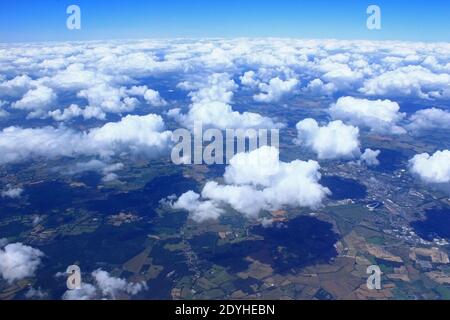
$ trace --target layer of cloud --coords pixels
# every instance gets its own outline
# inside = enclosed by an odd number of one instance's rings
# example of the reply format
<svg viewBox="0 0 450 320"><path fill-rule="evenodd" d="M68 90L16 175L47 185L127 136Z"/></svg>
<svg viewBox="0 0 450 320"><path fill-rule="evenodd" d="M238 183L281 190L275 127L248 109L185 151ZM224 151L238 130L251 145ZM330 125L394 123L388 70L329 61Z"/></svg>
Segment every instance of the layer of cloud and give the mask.
<svg viewBox="0 0 450 320"><path fill-rule="evenodd" d="M70 157L82 155L88 155L108 157L120 152L139 153L144 153L151 156L157 155L167 150L171 141L171 131L164 131L164 123L161 117L153 114L143 116L126 116L118 122L112 122L85 132L80 132L64 127L23 128L17 127L10 127L3 129L0 133L0 148L2 152L0 156L0 164L22 161L38 157L50 158L63 157Z"/></svg>

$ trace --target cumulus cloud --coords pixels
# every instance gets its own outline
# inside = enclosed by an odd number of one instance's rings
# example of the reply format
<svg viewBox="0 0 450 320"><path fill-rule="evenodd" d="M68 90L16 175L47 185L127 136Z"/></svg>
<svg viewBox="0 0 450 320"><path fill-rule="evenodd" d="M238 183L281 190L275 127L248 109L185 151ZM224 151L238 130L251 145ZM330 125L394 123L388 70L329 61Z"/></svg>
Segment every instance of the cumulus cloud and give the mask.
<svg viewBox="0 0 450 320"><path fill-rule="evenodd" d="M0 96L7 97L17 97L21 96L27 92L27 91L33 87L34 81L27 75L22 75L17 76L12 79L3 81L0 85Z"/></svg>
<svg viewBox="0 0 450 320"><path fill-rule="evenodd" d="M410 171L414 174L418 176L421 180L427 183L441 184L445 184L450 183L450 150L444 150L442 151L438 151L431 155L427 153L419 154L415 156L409 161L410 167Z"/></svg>
<svg viewBox="0 0 450 320"><path fill-rule="evenodd" d="M106 119L106 115L101 108L93 106L89 106L82 108L75 104L73 104L68 107L62 110L58 109L48 112L48 116L52 118L56 121L64 122L73 118L80 117L84 119L92 119L94 118L102 120Z"/></svg>
<svg viewBox="0 0 450 320"><path fill-rule="evenodd" d="M376 100L360 99L348 96L339 98L336 103L330 107L329 112L333 118L349 122L355 125L368 127L375 132L400 134L405 133L405 130L397 123L404 118L404 114L399 112L400 110L398 103L388 100Z"/></svg>
<svg viewBox="0 0 450 320"><path fill-rule="evenodd" d="M322 73L321 78L326 81L333 84L336 87L340 89L347 89L351 88L354 83L358 83L363 77L362 72L353 70L348 64L349 57L345 55L338 56L345 59L341 62L331 60L332 57L327 58L320 62L317 67Z"/></svg>
<svg viewBox="0 0 450 320"><path fill-rule="evenodd" d="M82 283L80 289L68 290L63 294L62 299L65 300L90 300L95 299L96 295L97 289L94 285L86 283Z"/></svg>
<svg viewBox="0 0 450 320"><path fill-rule="evenodd" d="M70 157L80 155L98 155L104 157L108 157L120 152L143 153L152 156L167 150L171 141L171 131L164 131L164 123L161 117L153 114L143 116L126 116L118 122L112 122L85 132L80 132L64 127L23 128L17 127L10 127L3 129L0 133L0 148L2 152L0 156L0 163L18 162L37 157L51 158L62 157Z"/></svg>
<svg viewBox="0 0 450 320"><path fill-rule="evenodd" d="M18 101L13 103L11 107L18 109L33 111L37 114L42 114L43 110L48 109L51 105L56 99L56 95L54 91L50 88L43 86L38 87L30 90Z"/></svg>
<svg viewBox="0 0 450 320"><path fill-rule="evenodd" d="M323 92L328 95L335 91L358 90L368 96L406 96L430 99L444 99L449 97L450 64L447 58L450 49L446 43L418 43L391 41L367 41L273 39L205 39L192 41L164 40L100 41L93 46L90 42L13 45L0 55L0 71L4 76L0 77L0 96L19 99L31 90L43 87L51 89L59 96L59 92L69 92L87 100L89 106L101 108L105 112L125 112L137 106L135 100L127 94L128 86L143 86L142 79L166 74L193 75L206 75L225 71L232 78L240 77L240 84L256 91L255 96L262 101L277 101L283 93L290 92L297 86L295 79L305 79L307 92ZM161 104L155 92L149 91L147 100Z"/></svg>
<svg viewBox="0 0 450 320"><path fill-rule="evenodd" d="M321 166L313 160L308 162L297 160L287 163L279 161L279 150L274 147L264 146L251 152L238 154L231 160L224 176L226 184L222 185L214 181L207 181L200 195L190 191L184 194L175 202L175 206L190 211L194 216L200 214L203 219L196 219L200 222L206 219L217 219L223 212L224 206L228 206L250 218L257 218L261 211L275 210L287 207L304 207L317 208L330 191L318 183L321 177L319 170ZM196 212L195 205L202 205L204 209L209 211Z"/></svg>
<svg viewBox="0 0 450 320"><path fill-rule="evenodd" d="M256 74L253 70L251 70L246 72L240 77L241 84L244 86L251 87L255 87L261 82L255 78Z"/></svg>
<svg viewBox="0 0 450 320"><path fill-rule="evenodd" d="M87 88L83 90L78 93L78 97L85 98L88 102L90 106L101 108L105 112L115 113L130 112L134 110L139 103L137 99L133 97L129 97L126 93L126 89L123 87L118 88L102 83L102 84Z"/></svg>
<svg viewBox="0 0 450 320"><path fill-rule="evenodd" d="M41 260L44 255L40 250L24 245L21 243L14 243L8 244L3 248L0 248L0 274L7 282L11 283L15 281L34 276L35 272L41 263Z"/></svg>
<svg viewBox="0 0 450 320"><path fill-rule="evenodd" d="M380 162L378 159L379 154L380 156L381 151L379 150L374 150L367 148L361 156L360 159L363 162L368 166L377 166L381 163Z"/></svg>
<svg viewBox="0 0 450 320"><path fill-rule="evenodd" d="M112 276L108 272L101 269L96 269L91 275L95 281L95 285L87 283L82 283L81 288L72 290L68 290L64 293L63 298L65 300L82 300L105 299L117 299L119 294L123 293L133 296L148 288L145 282L138 282L134 283L126 281L125 279Z"/></svg>
<svg viewBox="0 0 450 320"><path fill-rule="evenodd" d="M192 191L188 191L180 196L176 201L171 204L174 209L185 210L189 212L192 219L195 221L200 223L209 220L214 220L218 219L223 212L223 210L217 206L217 204L212 201L200 201L200 195Z"/></svg>
<svg viewBox="0 0 450 320"><path fill-rule="evenodd" d="M213 74L208 79L207 83L202 86L199 90L191 92L190 96L193 102L187 114L182 114L179 109L172 109L168 114L186 127L192 129L196 123L200 123L206 127L211 127L220 129L253 128L270 128L281 127L281 124L275 122L271 119L252 112L245 112L241 113L233 110L230 104L233 96L233 91L236 87L235 82L226 74Z"/></svg>
<svg viewBox="0 0 450 320"><path fill-rule="evenodd" d="M295 141L298 144L309 148L316 153L319 159L349 159L359 157L360 155L359 128L350 125L346 125L340 120L334 121L329 123L325 126L320 127L316 120L309 118L298 122L296 126L298 135Z"/></svg>
<svg viewBox="0 0 450 320"><path fill-rule="evenodd" d="M145 85L143 86L134 86L126 91L128 94L138 96L142 96L147 103L151 106L158 107L166 106L168 103L161 96L159 92L150 88L149 88Z"/></svg>
<svg viewBox="0 0 450 320"><path fill-rule="evenodd" d="M124 279L112 276L107 272L103 270L99 269L93 272L92 274L98 287L102 294L102 295L110 298L115 299L118 293L125 292L131 295L135 295L143 290L148 289L145 282L132 283L128 282Z"/></svg>
<svg viewBox="0 0 450 320"><path fill-rule="evenodd" d="M386 72L374 78L366 80L363 87L359 90L366 95L377 95L397 97L400 96L412 96L425 99L436 98L448 98L450 95L450 75L443 73L434 73L428 69L421 66L407 66Z"/></svg>
<svg viewBox="0 0 450 320"><path fill-rule="evenodd" d="M277 77L270 80L269 83L260 83L258 87L261 93L254 95L254 100L258 102L270 103L273 102L278 102L284 95L293 91L299 83L297 79L289 79L285 81Z"/></svg>
<svg viewBox="0 0 450 320"><path fill-rule="evenodd" d="M438 129L450 129L450 112L442 109L434 108L430 108L417 111L408 119L411 122L407 125L407 129L414 133L419 132L423 130Z"/></svg>
<svg viewBox="0 0 450 320"><path fill-rule="evenodd" d="M158 91L149 88L143 79L175 74L180 75L182 84L190 82L193 95L208 92L213 95L200 97L192 103L192 112L185 115L178 113L179 118L189 123L194 119L221 120L216 114L223 113L228 126L235 120L242 126L245 121L254 121L250 126L267 125L266 118L256 114L236 113L230 106L232 100L214 97L223 85L225 95L231 97L237 85L231 79L240 78L240 82L259 102L278 102L285 94L298 92L314 95L330 95L340 92L353 92L358 90L365 95L381 97L415 97L429 99L447 99L450 95L450 64L447 58L450 48L444 43L426 43L325 40L265 39L205 39L193 41L162 40L104 41L96 42L94 47L90 42L13 45L0 55L0 99L8 101L8 105L27 111L30 117L50 117L58 121L66 121L75 117L104 119L107 113L133 113L140 105L164 106L168 104ZM61 109L59 97L76 96L78 107L69 106ZM228 78L211 85L210 80L218 72L225 72ZM133 87L143 88L139 95L133 94ZM298 79L306 84L301 90L296 90L300 85ZM208 107L208 102L215 102L216 106ZM233 84L230 90L228 80ZM195 76L201 79L192 81ZM1 114L7 114L5 109Z"/></svg>
<svg viewBox="0 0 450 320"><path fill-rule="evenodd" d="M303 89L303 91L309 94L316 96L322 96L324 95L329 96L333 94L337 91L338 91L337 87L331 82L332 83L325 83L320 79L314 79L308 83L307 87Z"/></svg>

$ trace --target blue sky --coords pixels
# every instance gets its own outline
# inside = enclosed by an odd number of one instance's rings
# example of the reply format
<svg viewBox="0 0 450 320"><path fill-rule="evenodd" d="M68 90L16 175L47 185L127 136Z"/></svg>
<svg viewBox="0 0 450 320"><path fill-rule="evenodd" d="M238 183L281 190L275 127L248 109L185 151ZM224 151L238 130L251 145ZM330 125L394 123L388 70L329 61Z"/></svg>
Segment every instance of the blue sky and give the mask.
<svg viewBox="0 0 450 320"><path fill-rule="evenodd" d="M363 0L308 0L183 0L39 0L1 0L0 5L0 42L79 40L165 37L264 37L268 36L283 37L317 38L404 40L437 41L450 41L450 0L436 0L432 1L414 0L367 1ZM371 31L366 28L366 7L371 4L380 5L382 12L382 30ZM75 31L66 30L66 7L71 4L76 4L80 6L82 14L82 29Z"/></svg>

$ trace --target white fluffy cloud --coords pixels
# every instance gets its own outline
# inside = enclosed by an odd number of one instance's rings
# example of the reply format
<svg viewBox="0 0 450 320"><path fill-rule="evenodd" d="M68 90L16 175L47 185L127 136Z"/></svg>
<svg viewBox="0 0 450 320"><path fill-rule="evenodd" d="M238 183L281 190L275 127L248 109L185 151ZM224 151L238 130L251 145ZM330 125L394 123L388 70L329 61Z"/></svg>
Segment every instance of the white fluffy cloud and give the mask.
<svg viewBox="0 0 450 320"><path fill-rule="evenodd" d="M339 98L336 103L331 106L329 110L330 113L333 118L349 122L355 125L369 127L372 131L386 133L400 134L405 133L405 130L397 124L397 123L403 119L404 114L399 112L400 110L398 103L388 100L376 100L360 99L348 96Z"/></svg>
<svg viewBox="0 0 450 320"><path fill-rule="evenodd" d="M93 272L92 274L98 287L102 294L102 295L110 298L115 299L118 293L123 292L127 293L131 295L135 295L142 291L146 289L147 287L145 282L133 283L128 282L124 279L112 276L107 272L103 270L99 269Z"/></svg>
<svg viewBox="0 0 450 320"><path fill-rule="evenodd" d="M0 274L4 279L10 283L16 280L20 280L29 277L33 276L41 263L41 258L45 255L40 250L24 245L21 243L13 243L11 244L7 244L4 248L0 248Z"/></svg>
<svg viewBox="0 0 450 320"><path fill-rule="evenodd" d="M238 154L231 160L224 176L226 184L222 185L214 181L207 182L202 191L201 196L190 191L181 196L174 204L178 209L182 208L191 212L194 217L199 215L203 218L197 220L202 221L208 219L217 219L223 212L222 208L226 205L250 218L257 218L260 212L264 210L276 210L285 207L308 207L315 208L321 205L322 201L330 191L318 183L321 177L319 170L321 166L313 160L308 162L297 160L287 163L279 161L279 151L274 147L265 146L251 152ZM205 209L200 212L196 211L195 205L201 205Z"/></svg>
<svg viewBox="0 0 450 320"><path fill-rule="evenodd" d="M129 282L124 279L112 276L108 272L101 269L97 269L91 274L95 282L95 285L87 283L82 283L81 288L73 290L67 290L62 297L65 300L83 300L106 299L116 299L118 294L125 293L132 296L137 294L142 291L147 289L147 286L145 282L141 282L135 283Z"/></svg>
<svg viewBox="0 0 450 320"><path fill-rule="evenodd" d="M26 93L30 89L31 89L34 83L32 79L29 76L21 74L23 75L18 75L12 79L3 81L0 85L0 96L7 97L16 97L21 96Z"/></svg>
<svg viewBox="0 0 450 320"><path fill-rule="evenodd" d="M259 81L255 78L256 74L253 70L252 70L245 72L240 78L241 83L243 86L252 87L256 87L259 83Z"/></svg>
<svg viewBox="0 0 450 320"><path fill-rule="evenodd" d="M274 102L278 102L284 95L293 91L299 83L297 79L289 79L285 81L277 77L270 80L269 83L260 83L258 87L261 93L254 95L254 100L260 102L269 103Z"/></svg>
<svg viewBox="0 0 450 320"><path fill-rule="evenodd" d="M96 298L97 290L97 289L94 285L86 283L82 283L80 288L79 289L71 290L67 290L62 297L63 300L91 300Z"/></svg>
<svg viewBox="0 0 450 320"><path fill-rule="evenodd" d="M172 109L168 114L186 127L193 128L196 123L201 124L206 127L211 127L220 129L251 128L273 128L282 126L273 122L270 118L262 116L256 113L248 112L240 113L232 110L231 102L236 85L234 81L230 79L228 74L213 74L208 78L207 83L203 85L196 91L191 92L190 95L193 102L187 114L181 114L179 109Z"/></svg>
<svg viewBox="0 0 450 320"><path fill-rule="evenodd" d="M35 89L30 90L18 101L12 104L12 107L18 109L33 111L38 114L41 114L45 110L52 106L51 105L56 99L56 95L52 89L44 86L40 86Z"/></svg>
<svg viewBox="0 0 450 320"><path fill-rule="evenodd" d="M360 156L359 128L349 125L345 125L341 120L330 122L328 125L320 127L315 119L308 118L298 122L296 126L298 135L296 141L297 144L302 145L309 148L316 153L319 159L352 159Z"/></svg>
<svg viewBox="0 0 450 320"><path fill-rule="evenodd" d="M321 78L326 81L333 84L337 88L343 89L347 89L351 88L353 84L358 83L363 77L362 73L358 70L354 70L348 65L349 57L345 55L341 54L338 58L344 58L344 60L340 62L338 61L330 61L332 57L325 58L325 59L319 62L318 68L322 73Z"/></svg>
<svg viewBox="0 0 450 320"><path fill-rule="evenodd" d="M364 162L367 166L377 166L381 163L380 162L378 159L379 154L380 156L381 151L379 150L374 150L367 148L369 149L365 149L364 153L361 155L360 160L360 161Z"/></svg>
<svg viewBox="0 0 450 320"><path fill-rule="evenodd" d="M149 88L145 85L143 86L134 86L127 90L127 94L138 96L142 96L149 105L152 106L157 107L166 106L168 103L161 97L159 92L155 90Z"/></svg>
<svg viewBox="0 0 450 320"><path fill-rule="evenodd" d="M160 96L159 92L152 89L147 89L149 90L146 90L143 97L149 105L157 107L162 106L166 106L167 104L167 102Z"/></svg>
<svg viewBox="0 0 450 320"><path fill-rule="evenodd" d="M223 210L216 205L213 201L204 201L200 200L200 195L192 191L188 191L180 196L171 206L175 209L180 209L185 210L189 212L193 220L200 223L209 220L213 220L218 219L223 212Z"/></svg>
<svg viewBox="0 0 450 320"><path fill-rule="evenodd" d="M326 95L336 91L357 90L366 95L383 97L401 96L431 99L448 99L450 92L450 62L448 58L450 49L447 43L418 43L391 41L356 41L334 40L273 39L205 39L192 41L164 40L100 41L93 44L88 42L41 44L13 44L0 52L0 97L12 97L14 101L20 100L28 91L43 87L51 89L59 96L59 92L78 94L88 101L89 106L102 108L105 113L132 110L135 101L125 93L129 87L146 85L140 79L167 74L177 74L189 77L193 75L207 76L219 72L227 72L232 79L241 75L241 84L253 90L256 97L262 101L277 101L283 93L290 92L298 85L295 79L305 80L307 91L323 91ZM161 100L155 98L157 93L149 91L148 100L160 104Z"/></svg>
<svg viewBox="0 0 450 320"><path fill-rule="evenodd" d="M419 154L415 156L409 161L410 165L410 169L412 173L417 175L423 181L427 183L444 184L450 183L450 150L445 150L441 151L437 151L432 155L426 153Z"/></svg>
<svg viewBox="0 0 450 320"><path fill-rule="evenodd" d="M440 73L435 73L422 66L405 66L392 71L385 72L374 78L366 80L360 91L367 95L390 96L394 97L403 96L413 96L426 99L435 98L446 98L450 97L450 74Z"/></svg>
<svg viewBox="0 0 450 320"><path fill-rule="evenodd" d="M437 129L450 129L450 112L442 109L433 108L426 109L420 110L413 114L409 119L410 123L406 127L414 133L422 130Z"/></svg>
<svg viewBox="0 0 450 320"><path fill-rule="evenodd" d="M324 95L328 96L333 94L338 90L336 86L331 82L329 83L325 83L320 79L315 79L311 81L310 81L307 86L304 90L305 93L311 94L315 96L320 96Z"/></svg>
<svg viewBox="0 0 450 320"><path fill-rule="evenodd" d="M171 140L171 131L164 131L164 123L161 117L153 114L143 116L126 116L118 122L112 122L86 132L79 132L63 127L28 128L12 127L4 129L0 132L0 148L2 152L0 156L0 163L5 163L21 161L36 157L54 158L59 156L68 157L80 155L99 155L103 157L107 157L119 152L142 153L150 155L155 155L167 150Z"/></svg>
<svg viewBox="0 0 450 320"><path fill-rule="evenodd" d="M82 117L85 119L90 119L94 118L102 120L106 119L106 115L101 108L93 106L89 106L82 108L75 104L73 104L66 108L62 110L58 109L48 112L48 116L52 118L56 121L62 121L62 122L78 117Z"/></svg>
<svg viewBox="0 0 450 320"><path fill-rule="evenodd" d="M268 126L270 120L255 113L236 113L230 105L232 100L212 97L221 91L230 97L237 86L232 79L240 78L240 82L259 102L278 102L286 93L321 95L328 95L358 91L365 95L380 97L416 97L426 99L448 99L450 95L450 47L445 43L417 43L386 41L303 40L289 39L205 39L195 41L159 40L99 41L93 46L90 42L42 44L15 44L0 50L0 98L7 101L10 108L19 108L29 113L29 117L52 118L58 121L65 121L75 117L104 119L108 113L132 113L142 106L166 106L167 102L160 93L148 87L145 79L167 75L180 75L180 82L193 82L193 93L207 92L213 95L200 97L192 103L197 106L185 115L177 113L184 125L198 119L211 123L220 120L228 126L237 121L236 128L249 120L251 126ZM209 79L219 72L227 73L228 80L221 80L212 85L203 79ZM69 101L80 105L66 107L61 104L66 97L77 97L77 101ZM147 88L137 96L131 93L133 87ZM301 79L304 86L300 89L300 82L296 79ZM7 116L7 109L0 113ZM208 102L217 103L210 107ZM227 81L232 83L232 90Z"/></svg>

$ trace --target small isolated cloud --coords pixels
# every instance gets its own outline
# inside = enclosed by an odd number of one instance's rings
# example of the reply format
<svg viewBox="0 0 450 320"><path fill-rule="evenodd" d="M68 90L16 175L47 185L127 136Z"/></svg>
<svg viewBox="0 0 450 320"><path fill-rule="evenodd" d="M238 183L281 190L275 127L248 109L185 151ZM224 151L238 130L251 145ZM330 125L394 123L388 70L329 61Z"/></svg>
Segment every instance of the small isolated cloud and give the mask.
<svg viewBox="0 0 450 320"><path fill-rule="evenodd" d="M4 198L8 198L15 199L20 198L24 190L22 188L18 187L14 187L8 186L7 189L6 189L1 192L1 196Z"/></svg>
<svg viewBox="0 0 450 320"><path fill-rule="evenodd" d="M360 159L360 161L364 163L368 166L378 166L380 163L378 159L379 154L380 156L381 151L379 150L374 150L367 148L361 156Z"/></svg>
<svg viewBox="0 0 450 320"><path fill-rule="evenodd" d="M413 114L409 119L410 123L407 125L407 129L411 131L413 134L418 133L423 130L438 129L450 129L450 112L448 111L436 108L430 108L426 109L420 110Z"/></svg>
<svg viewBox="0 0 450 320"><path fill-rule="evenodd" d="M147 289L145 282L133 283L128 282L124 279L111 276L108 272L98 269L93 272L92 275L94 278L97 285L103 296L115 299L118 293L123 292L131 295L135 295L143 290Z"/></svg>
<svg viewBox="0 0 450 320"><path fill-rule="evenodd" d="M81 288L72 290L67 290L62 297L65 300L82 300L105 299L117 299L119 294L124 293L133 296L148 288L145 282L139 282L135 283L129 282L124 279L112 276L108 272L101 269L96 269L91 275L95 281L95 285L87 283L82 283Z"/></svg>
<svg viewBox="0 0 450 320"><path fill-rule="evenodd" d="M374 132L385 133L402 134L406 132L403 128L396 124L403 119L405 115L399 112L400 106L395 102L388 100L376 100L360 99L348 96L339 98L336 103L331 106L329 110L330 115L335 119L346 121L354 125L368 127Z"/></svg>
<svg viewBox="0 0 450 320"><path fill-rule="evenodd" d="M299 82L298 80L293 78L285 81L277 77L270 80L269 83L260 83L258 87L261 93L254 95L254 100L258 102L262 102L266 103L277 102L286 94L291 92L295 89Z"/></svg>
<svg viewBox="0 0 450 320"><path fill-rule="evenodd" d="M224 211L224 207L228 206L250 218L258 218L261 211L268 211L280 209L286 207L305 207L316 208L320 206L323 200L330 191L318 183L321 177L319 170L321 166L315 161L303 161L297 160L287 163L279 160L279 150L274 147L264 146L251 152L238 154L231 160L224 176L226 184L222 185L214 181L208 181L204 187L200 195L190 191L182 195L175 203L177 207L189 211L193 216L202 217L197 221L203 221L207 219L217 219ZM203 210L199 212L194 208L202 205Z"/></svg>
<svg viewBox="0 0 450 320"><path fill-rule="evenodd" d="M409 161L410 167L410 171L414 174L418 176L421 180L427 183L440 184L445 184L450 183L450 150L444 150L442 151L438 151L431 155L427 153L419 154L415 156Z"/></svg>
<svg viewBox="0 0 450 320"><path fill-rule="evenodd" d="M350 125L346 125L340 120L334 121L329 123L325 126L320 127L316 120L309 118L298 122L296 126L298 135L295 141L298 145L304 146L316 153L319 159L350 159L359 157L360 155L359 128Z"/></svg>
<svg viewBox="0 0 450 320"><path fill-rule="evenodd" d="M192 191L188 191L179 197L176 201L172 203L172 208L180 210L185 210L189 212L192 220L200 223L209 220L216 220L222 215L224 211L220 208L212 201L204 201L200 200L200 195Z"/></svg>
<svg viewBox="0 0 450 320"><path fill-rule="evenodd" d="M40 250L24 245L21 243L14 243L8 244L1 249L0 250L0 274L7 282L11 283L15 281L34 276L35 272L41 263L41 258L45 255Z"/></svg>

